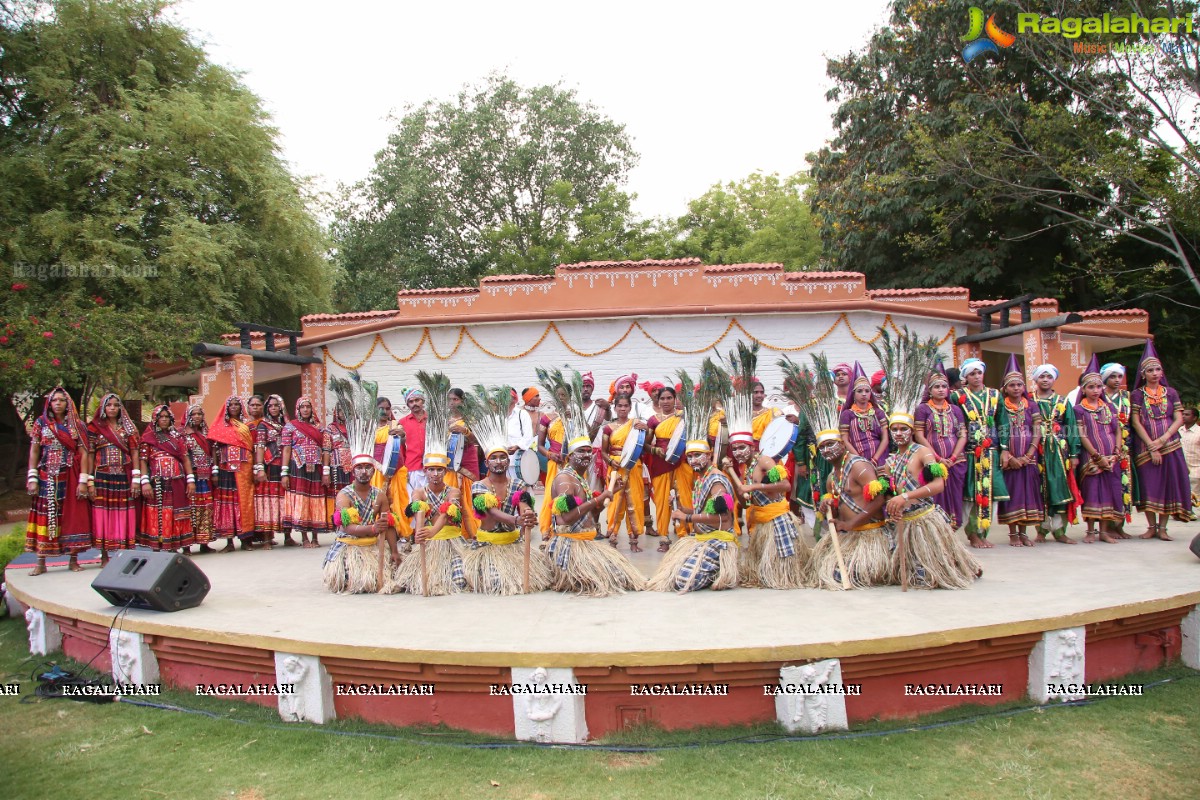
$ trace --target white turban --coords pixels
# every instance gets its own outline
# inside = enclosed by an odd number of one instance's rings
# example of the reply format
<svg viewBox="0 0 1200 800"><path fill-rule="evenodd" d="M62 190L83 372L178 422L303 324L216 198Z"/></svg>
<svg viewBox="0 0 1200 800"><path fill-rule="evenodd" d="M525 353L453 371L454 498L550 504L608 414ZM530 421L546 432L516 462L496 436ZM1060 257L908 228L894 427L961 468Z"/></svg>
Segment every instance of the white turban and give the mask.
<svg viewBox="0 0 1200 800"><path fill-rule="evenodd" d="M1036 367L1032 373L1032 378L1036 380L1043 374L1050 374L1054 380L1057 380L1060 374L1058 369L1051 364L1044 364Z"/></svg>
<svg viewBox="0 0 1200 800"><path fill-rule="evenodd" d="M1101 369L1101 377L1102 381L1106 381L1112 374L1118 374L1122 376L1126 376L1126 369L1121 365L1115 362L1111 362L1103 365Z"/></svg>
<svg viewBox="0 0 1200 800"><path fill-rule="evenodd" d="M962 364L960 368L960 375L964 378L969 374L976 371L984 372L986 368L985 362L977 358L967 358Z"/></svg>

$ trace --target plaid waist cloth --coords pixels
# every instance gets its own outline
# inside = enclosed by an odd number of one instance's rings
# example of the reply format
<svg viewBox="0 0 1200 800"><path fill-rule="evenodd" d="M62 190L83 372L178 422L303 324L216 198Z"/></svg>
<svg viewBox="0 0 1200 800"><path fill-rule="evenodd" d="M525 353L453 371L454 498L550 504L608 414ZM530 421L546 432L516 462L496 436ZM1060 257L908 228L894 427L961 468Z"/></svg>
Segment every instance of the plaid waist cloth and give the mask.
<svg viewBox="0 0 1200 800"><path fill-rule="evenodd" d="M675 582L678 589L687 586L693 589L703 589L713 584L718 576L721 552L735 544L719 539L712 539L703 542L703 546L696 549L684 562L681 566Z"/></svg>
<svg viewBox="0 0 1200 800"><path fill-rule="evenodd" d="M799 535L799 531L794 521L794 517L789 513L777 517L764 524L769 526L770 533L774 538L777 551L781 557L792 557L797 553L796 543Z"/></svg>

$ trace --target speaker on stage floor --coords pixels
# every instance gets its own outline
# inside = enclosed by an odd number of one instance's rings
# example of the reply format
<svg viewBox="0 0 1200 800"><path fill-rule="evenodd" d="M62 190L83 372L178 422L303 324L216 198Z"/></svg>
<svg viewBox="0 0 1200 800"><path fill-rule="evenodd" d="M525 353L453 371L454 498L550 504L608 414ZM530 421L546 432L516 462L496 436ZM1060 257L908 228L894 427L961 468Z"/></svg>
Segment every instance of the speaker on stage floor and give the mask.
<svg viewBox="0 0 1200 800"><path fill-rule="evenodd" d="M175 611L198 606L210 590L209 580L190 558L185 555L168 552L156 552L144 550L121 550L113 553L108 563L92 583L92 587L113 605L160 611Z"/></svg>
<svg viewBox="0 0 1200 800"><path fill-rule="evenodd" d="M1193 554L1200 558L1200 534L1197 534L1193 539L1190 544L1190 549Z"/></svg>

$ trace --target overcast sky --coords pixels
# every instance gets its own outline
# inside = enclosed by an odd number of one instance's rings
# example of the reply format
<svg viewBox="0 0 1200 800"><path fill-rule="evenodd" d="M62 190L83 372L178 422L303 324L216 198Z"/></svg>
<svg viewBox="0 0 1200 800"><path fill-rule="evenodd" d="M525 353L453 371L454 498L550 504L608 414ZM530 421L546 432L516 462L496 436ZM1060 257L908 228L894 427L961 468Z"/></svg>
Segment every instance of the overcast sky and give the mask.
<svg viewBox="0 0 1200 800"><path fill-rule="evenodd" d="M320 4L280 0L183 0L170 13L205 45L212 60L242 72L245 84L261 98L281 133L282 152L296 174L314 178L318 187L330 191L365 177L394 125L388 118L428 99L450 99L464 83L477 83L492 71L505 72L525 87L560 82L626 128L641 159L626 188L639 196L634 208L644 216L679 216L688 202L715 183L738 180L757 170L789 174L806 167L805 154L821 147L832 135L824 59L860 48L887 17L887 0L845 0L827 4L750 0L718 4L617 0L588 4L542 1L406 3L352 0Z"/></svg>

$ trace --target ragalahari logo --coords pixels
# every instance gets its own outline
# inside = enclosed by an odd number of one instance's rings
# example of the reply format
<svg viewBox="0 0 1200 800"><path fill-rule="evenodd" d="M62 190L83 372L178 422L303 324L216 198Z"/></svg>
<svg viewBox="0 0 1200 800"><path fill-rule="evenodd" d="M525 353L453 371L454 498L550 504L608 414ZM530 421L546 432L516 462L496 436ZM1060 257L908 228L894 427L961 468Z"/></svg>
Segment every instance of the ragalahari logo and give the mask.
<svg viewBox="0 0 1200 800"><path fill-rule="evenodd" d="M977 7L971 7L969 11L970 25L969 32L960 39L968 43L963 49L962 54L965 62L969 63L976 57L986 53L992 53L999 56L1000 48L1008 48L1016 41L1016 37L1000 29L995 20L995 14L988 16L985 23L984 11Z"/></svg>

